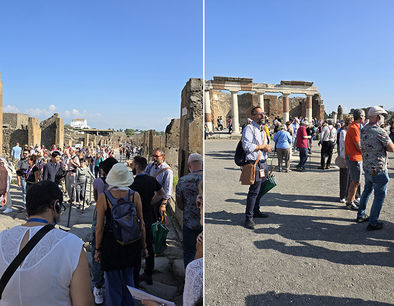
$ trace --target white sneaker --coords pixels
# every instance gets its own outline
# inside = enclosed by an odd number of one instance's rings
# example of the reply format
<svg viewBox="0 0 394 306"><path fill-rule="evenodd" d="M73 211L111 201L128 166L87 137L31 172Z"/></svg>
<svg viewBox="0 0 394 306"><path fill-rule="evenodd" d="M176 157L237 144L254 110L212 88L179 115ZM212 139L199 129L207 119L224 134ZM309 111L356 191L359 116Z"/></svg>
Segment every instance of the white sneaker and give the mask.
<svg viewBox="0 0 394 306"><path fill-rule="evenodd" d="M346 199L344 198L342 199L340 199L340 203L346 203Z"/></svg>
<svg viewBox="0 0 394 306"><path fill-rule="evenodd" d="M94 288L93 293L96 305L97 304L102 304L104 302L103 295L103 288L99 288L99 289L95 287Z"/></svg>
<svg viewBox="0 0 394 306"><path fill-rule="evenodd" d="M6 214L7 214L13 211L11 208L8 208L4 210L3 213Z"/></svg>
<svg viewBox="0 0 394 306"><path fill-rule="evenodd" d="M1 211L7 210L6 209L7 207L5 205L1 207L0 210Z"/></svg>

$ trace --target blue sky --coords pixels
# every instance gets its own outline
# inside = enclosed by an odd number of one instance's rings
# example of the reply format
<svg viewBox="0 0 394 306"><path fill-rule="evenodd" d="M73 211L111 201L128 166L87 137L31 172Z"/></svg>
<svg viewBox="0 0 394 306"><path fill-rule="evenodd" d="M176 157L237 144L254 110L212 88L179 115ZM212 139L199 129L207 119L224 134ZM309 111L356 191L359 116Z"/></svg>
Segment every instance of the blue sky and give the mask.
<svg viewBox="0 0 394 306"><path fill-rule="evenodd" d="M101 0L79 1L75 0L61 1L12 1L0 0L0 27L2 31L0 43L0 70L4 94L3 99L4 111L23 112L44 120L56 111L68 122L76 118L86 118L90 126L98 128L131 128L164 130L171 118L179 118L180 110L181 91L190 77L202 78L202 1L135 1L119 0L105 1Z"/></svg>
<svg viewBox="0 0 394 306"><path fill-rule="evenodd" d="M327 111L337 110L338 103L346 109L379 105L394 111L394 1L388 0L366 1L362 0L332 1L300 0L246 1L206 1L206 44L205 57L206 79L212 79L214 75L225 76L252 77L255 82L278 83L282 80L300 80L313 81L320 91Z"/></svg>

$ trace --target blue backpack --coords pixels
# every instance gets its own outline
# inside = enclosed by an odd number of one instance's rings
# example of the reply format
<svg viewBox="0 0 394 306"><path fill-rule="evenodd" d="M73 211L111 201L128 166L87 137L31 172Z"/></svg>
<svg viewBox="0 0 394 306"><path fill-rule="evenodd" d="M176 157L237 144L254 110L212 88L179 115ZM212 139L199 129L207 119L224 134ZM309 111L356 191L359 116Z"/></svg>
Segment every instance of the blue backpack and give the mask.
<svg viewBox="0 0 394 306"><path fill-rule="evenodd" d="M135 191L130 190L128 194L123 198L119 199L113 197L109 190L105 190L104 193L107 199L107 204L109 200L112 206L111 213L112 221L112 225L111 225L114 237L117 242L123 246L134 242L141 239L141 225L138 216L137 212L136 207L133 202L130 201L130 197Z"/></svg>

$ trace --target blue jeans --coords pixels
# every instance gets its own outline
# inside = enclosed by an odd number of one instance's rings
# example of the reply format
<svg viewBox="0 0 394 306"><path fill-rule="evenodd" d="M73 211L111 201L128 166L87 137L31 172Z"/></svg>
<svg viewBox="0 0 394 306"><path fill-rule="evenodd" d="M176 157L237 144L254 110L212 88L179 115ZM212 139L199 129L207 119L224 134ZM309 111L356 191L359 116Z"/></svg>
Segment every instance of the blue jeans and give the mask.
<svg viewBox="0 0 394 306"><path fill-rule="evenodd" d="M26 180L23 178L21 178L22 196L23 194L23 205L26 206L26 199L27 185Z"/></svg>
<svg viewBox="0 0 394 306"><path fill-rule="evenodd" d="M296 166L299 168L304 169L305 167L306 162L308 157L308 148L297 148L299 149L300 157L300 161L298 165Z"/></svg>
<svg viewBox="0 0 394 306"><path fill-rule="evenodd" d="M364 171L365 180L365 184L363 192L361 196L360 203L357 215L357 219L365 215L366 205L373 190L374 192L374 198L371 209L369 222L372 226L376 226L379 216L386 194L387 187L389 182L388 169L378 172L376 176L371 175L370 171Z"/></svg>
<svg viewBox="0 0 394 306"><path fill-rule="evenodd" d="M184 264L185 268L192 260L193 262L196 252L196 241L197 237L201 232L201 230L192 230L185 226L183 226L183 246Z"/></svg>
<svg viewBox="0 0 394 306"><path fill-rule="evenodd" d="M120 270L115 270L105 271L105 306L134 306L135 304L134 300L127 287L128 286L134 287L133 274L133 268L127 268Z"/></svg>

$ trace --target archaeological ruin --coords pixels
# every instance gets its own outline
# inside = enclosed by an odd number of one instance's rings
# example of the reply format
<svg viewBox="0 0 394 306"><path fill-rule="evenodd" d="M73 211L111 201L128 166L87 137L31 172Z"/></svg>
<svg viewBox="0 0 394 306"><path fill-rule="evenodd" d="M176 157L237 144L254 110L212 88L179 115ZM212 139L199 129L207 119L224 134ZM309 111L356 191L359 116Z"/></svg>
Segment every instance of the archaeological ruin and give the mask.
<svg viewBox="0 0 394 306"><path fill-rule="evenodd" d="M205 97L205 120L208 131L212 132L217 126L217 119L220 115L226 124L227 119L231 117L233 122L233 128L232 135L240 135L240 126L246 123L248 114L253 107L260 106L270 119L279 116L286 122L292 117L306 117L309 121L313 118L324 119L324 107L323 102L316 86L313 86L313 82L299 81L282 81L278 84L254 83L252 78L224 77L215 76L212 80L206 80L204 91ZM290 95L299 95L299 93L307 97L290 97ZM281 96L271 95L268 93L281 94ZM238 94L245 91L246 93Z"/></svg>

